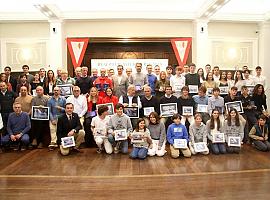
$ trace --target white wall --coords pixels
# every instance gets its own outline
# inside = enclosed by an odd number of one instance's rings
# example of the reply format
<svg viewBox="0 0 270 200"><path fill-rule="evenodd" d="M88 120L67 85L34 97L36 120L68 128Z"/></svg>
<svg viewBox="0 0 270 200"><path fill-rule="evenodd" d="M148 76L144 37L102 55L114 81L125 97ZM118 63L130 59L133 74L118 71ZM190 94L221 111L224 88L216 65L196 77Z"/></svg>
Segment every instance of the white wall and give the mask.
<svg viewBox="0 0 270 200"><path fill-rule="evenodd" d="M244 23L216 22L209 22L208 25L208 31L209 37L225 37L250 38L257 38L258 36L259 35L255 32L258 30L258 26L257 23Z"/></svg>
<svg viewBox="0 0 270 200"><path fill-rule="evenodd" d="M96 20L94 21L71 21L65 23L65 32L67 37L181 37L185 36L187 37L191 37L193 33L192 26L192 22L179 21L175 20L174 21L164 20L157 21L157 20L148 21L138 20L105 20L107 21L101 20Z"/></svg>
<svg viewBox="0 0 270 200"><path fill-rule="evenodd" d="M1 40L3 38L48 38L50 34L49 31L50 31L49 28L50 27L48 22L31 22L25 23L0 23L0 36Z"/></svg>
<svg viewBox="0 0 270 200"><path fill-rule="evenodd" d="M62 41L68 37L117 37L121 38L126 37L194 37L193 46L193 60L195 63L198 57L208 57L208 63L212 63L214 59L210 56L212 51L216 51L212 47L210 42L208 48L208 53L205 51L200 51L200 55L196 55L196 44L194 27L194 23L191 21L167 20L90 20L86 21L66 21L62 23L62 28L63 32L62 37ZM217 39L221 42L226 41L231 38L235 38L237 42L244 42L248 39L252 44L251 56L256 58L249 62L255 65L258 61L258 46L254 45L259 35L255 33L258 28L257 23L246 23L212 22L208 22L208 39ZM46 22L30 22L28 23L6 23L0 24L0 29L1 47L3 47L5 39L6 40L12 39L12 41L17 41L32 39L48 40L49 41L52 36L50 33L50 23ZM46 65L58 62L52 62L60 58L59 56L49 53L48 52L52 52L53 45L48 45L47 49L48 56ZM65 41L63 46L63 57L59 63L63 63L63 69L66 68L67 60L66 55ZM2 53L1 57L6 56L5 48L1 48ZM1 60L1 64L5 64L2 58ZM56 67L62 67L62 66L53 66Z"/></svg>

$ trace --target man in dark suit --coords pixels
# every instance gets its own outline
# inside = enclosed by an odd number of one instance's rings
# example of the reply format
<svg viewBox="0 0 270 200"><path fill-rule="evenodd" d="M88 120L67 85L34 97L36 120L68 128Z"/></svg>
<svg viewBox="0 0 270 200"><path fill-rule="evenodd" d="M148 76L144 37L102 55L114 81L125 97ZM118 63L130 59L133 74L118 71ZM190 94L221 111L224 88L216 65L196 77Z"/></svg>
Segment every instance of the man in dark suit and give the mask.
<svg viewBox="0 0 270 200"><path fill-rule="evenodd" d="M58 119L57 126L57 143L60 147L60 151L62 155L68 155L70 152L71 148L64 148L61 143L61 138L66 137L74 136L75 143L75 147L72 149L76 152L80 152L79 148L80 144L84 141L85 132L82 128L78 114L74 113L74 105L71 103L67 103L65 106L65 114Z"/></svg>
<svg viewBox="0 0 270 200"><path fill-rule="evenodd" d="M6 76L8 82L11 84L13 92L16 92L17 83L17 79L15 77L11 76L11 67L7 66L4 68L4 72Z"/></svg>

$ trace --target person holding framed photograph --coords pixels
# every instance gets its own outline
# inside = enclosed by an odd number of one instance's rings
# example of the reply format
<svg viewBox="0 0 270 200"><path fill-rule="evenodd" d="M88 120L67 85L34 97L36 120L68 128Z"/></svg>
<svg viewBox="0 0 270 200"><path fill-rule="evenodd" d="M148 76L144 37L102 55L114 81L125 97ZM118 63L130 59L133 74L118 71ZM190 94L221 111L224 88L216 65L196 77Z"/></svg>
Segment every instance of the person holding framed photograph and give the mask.
<svg viewBox="0 0 270 200"><path fill-rule="evenodd" d="M249 137L252 139L252 143L253 143L255 148L260 151L270 151L270 142L268 141L269 139L269 129L266 123L267 118L266 117L265 115L261 114L259 117L257 124L255 124L252 128L249 133Z"/></svg>
<svg viewBox="0 0 270 200"><path fill-rule="evenodd" d="M109 88L113 88L113 84L111 79L106 76L106 70L105 68L101 68L100 71L100 76L94 81L93 85L97 88L99 92L98 95L103 98L105 96L105 92L106 88L111 87Z"/></svg>
<svg viewBox="0 0 270 200"><path fill-rule="evenodd" d="M200 82L200 78L198 74L197 74L195 70L196 70L196 65L194 63L190 63L189 66L190 73L189 71L189 73L185 75L185 82L186 86L197 86L197 90L199 88L201 84ZM196 90L196 93L192 93L191 96L195 95L197 92Z"/></svg>
<svg viewBox="0 0 270 200"><path fill-rule="evenodd" d="M207 94L206 96L206 91L207 91L205 87L203 86L201 86L198 90L198 94L193 96L194 97L192 97L195 103L195 107L196 111L200 113L201 114L203 123L206 124L206 123L210 118L210 114L209 116L208 110L204 110L207 112L201 112L198 110L198 106L201 105L205 106L206 108L208 104L208 98L209 98Z"/></svg>
<svg viewBox="0 0 270 200"><path fill-rule="evenodd" d="M124 107L138 107L138 109L141 109L142 105L141 102L140 97L136 95L136 92L135 85L129 85L127 91L127 95L121 96L119 99L119 103L123 104ZM137 118L134 118L131 120L133 127L135 127L138 119Z"/></svg>
<svg viewBox="0 0 270 200"><path fill-rule="evenodd" d="M112 88L108 87L105 91L105 95L102 99L102 104L111 103L113 103L114 109L115 111L115 107L118 102L118 97L113 95L113 91Z"/></svg>
<svg viewBox="0 0 270 200"><path fill-rule="evenodd" d="M119 151L120 149L123 154L127 154L128 152L128 141L127 139L119 141L116 141L115 138L115 130L120 130L124 129L128 134L132 132L132 126L130 118L125 114L123 113L124 107L121 103L118 103L116 106L116 114L115 114L110 118L109 123L107 127L108 131L108 139L109 141L112 145L114 149L114 153L119 153Z"/></svg>
<svg viewBox="0 0 270 200"><path fill-rule="evenodd" d="M149 84L147 75L142 72L142 63L137 63L135 64L136 72L131 74L130 79L130 84L134 85L135 87L136 94L137 96L141 96L143 93L143 88L144 86Z"/></svg>
<svg viewBox="0 0 270 200"><path fill-rule="evenodd" d="M170 85L172 88L173 95L177 97L177 98L180 97L181 93L181 90L184 85L185 87L185 76L182 74L181 73L182 70L180 66L178 66L175 68L175 72L176 74L170 78Z"/></svg>
<svg viewBox="0 0 270 200"><path fill-rule="evenodd" d="M65 106L65 114L61 116L58 120L57 125L57 143L60 147L60 153L65 156L69 154L71 150L72 150L79 153L82 150L79 150L80 145L84 140L85 132L82 128L82 126L78 114L73 112L74 110L74 105L71 103L67 103ZM75 147L72 147L64 148L61 143L61 138L68 137L72 137L70 136L74 136L75 142Z"/></svg>
<svg viewBox="0 0 270 200"><path fill-rule="evenodd" d="M174 147L174 140L177 139L185 139L187 142L188 144L189 140L188 133L186 127L182 124L181 123L181 115L177 113L172 116L173 123L168 127L167 134L167 141L168 141L170 145L171 157L174 158L178 158L180 155L180 150L184 156L185 157L191 157L191 153L189 148L181 148L179 149Z"/></svg>
<svg viewBox="0 0 270 200"><path fill-rule="evenodd" d="M240 141L240 145L244 137L244 126L241 121L239 117L239 114L235 108L232 108L229 112L227 118L224 123L223 130L225 136L225 140L227 144L227 152L230 153L240 153L241 145L239 146L229 146L229 142L228 141L229 137L240 137Z"/></svg>
<svg viewBox="0 0 270 200"><path fill-rule="evenodd" d="M224 119L224 115L223 114L225 110L224 102L224 98L220 96L220 89L218 87L214 87L216 88L213 88L213 96L211 97L209 97L208 102L208 111L210 116L212 114L214 109L218 110L219 114L219 118L223 123Z"/></svg>
<svg viewBox="0 0 270 200"><path fill-rule="evenodd" d="M207 146L207 133L205 124L202 123L202 116L200 113L196 113L194 117L195 121L189 128L190 141L189 145L191 153L194 155L197 153L194 148L195 143L204 142ZM200 152L205 155L209 154L209 150L206 146L206 151Z"/></svg>
<svg viewBox="0 0 270 200"><path fill-rule="evenodd" d="M129 156L131 157L129 158L135 159L137 158L142 160L146 158L147 157L148 149L149 149L153 148L152 141L149 130L146 127L144 119L140 118L139 118L137 122L136 128L130 136L131 140L134 136L132 135L140 133L141 135L142 141L140 142L133 142L133 148Z"/></svg>
<svg viewBox="0 0 270 200"><path fill-rule="evenodd" d="M242 103L244 113L242 115L246 121L246 124L244 133L244 137L243 142L245 143L249 142L249 132L253 126L257 123L256 112L255 113L256 108L255 103L256 102L252 101L252 97L249 94L247 86L242 86L241 96L239 97Z"/></svg>
<svg viewBox="0 0 270 200"><path fill-rule="evenodd" d="M153 110L159 114L160 114L160 106L159 101L156 97L152 95L151 88L150 86L146 86L142 89L144 90L144 96L141 97L141 101L142 107L140 110L140 117L144 119L147 127L149 125L149 121L148 117L145 112L144 108L149 108L151 107L155 109Z"/></svg>
<svg viewBox="0 0 270 200"><path fill-rule="evenodd" d="M150 149L148 149L148 155L151 156L155 156L155 155L159 156L163 156L167 151L165 150L166 144L166 131L164 123L160 121L160 118L157 112L151 112L149 116L149 123L148 128L150 132L150 135L152 139L152 143L153 147Z"/></svg>
<svg viewBox="0 0 270 200"><path fill-rule="evenodd" d="M110 118L108 115L108 110L109 108L105 105L100 105L97 112L98 112L98 116L94 117L91 122L91 128L94 138L95 141L98 147L97 152L98 153L102 153L103 149L103 145L107 154L111 154L113 150L112 147L111 143L108 141L107 132L106 133L106 135L102 136L97 136L96 132L95 134L95 129L105 129L106 131L109 122Z"/></svg>
<svg viewBox="0 0 270 200"><path fill-rule="evenodd" d="M189 121L189 125L190 124L194 123L195 103L193 99L190 95L189 92L189 88L188 86L184 86L181 91L182 93L182 94L177 100L178 107L178 111L181 116L181 124L185 125L187 119ZM185 111L184 107L188 107L190 109L186 109L191 112L183 112Z"/></svg>
<svg viewBox="0 0 270 200"><path fill-rule="evenodd" d="M165 89L165 95L160 98L160 104L176 103L177 101L177 97L173 95L172 94L172 87L170 86L166 86ZM172 120L171 122L171 118L165 117L161 117L160 121L161 120L164 124L171 124ZM167 121L168 119L168 123L166 123Z"/></svg>
<svg viewBox="0 0 270 200"><path fill-rule="evenodd" d="M221 120L220 119L220 114L218 109L214 109L213 108L212 113L210 120L208 120L206 124L207 136L209 141L209 145L211 150L214 154L225 154L226 152L226 146L224 142L220 143L213 143L213 134L219 132L223 130L223 124Z"/></svg>
<svg viewBox="0 0 270 200"><path fill-rule="evenodd" d="M48 146L50 142L49 126L49 122L48 120L44 120L32 119L32 129L31 133L33 133L32 139L32 144L30 144L30 148L36 147L41 149L42 148L45 146ZM41 108L44 107L46 107L48 103L48 96L46 95L44 95L44 91L43 87L39 86L36 89L37 96L33 97L31 104L33 109L33 106L37 106ZM31 137L30 135L30 139L31 141Z"/></svg>

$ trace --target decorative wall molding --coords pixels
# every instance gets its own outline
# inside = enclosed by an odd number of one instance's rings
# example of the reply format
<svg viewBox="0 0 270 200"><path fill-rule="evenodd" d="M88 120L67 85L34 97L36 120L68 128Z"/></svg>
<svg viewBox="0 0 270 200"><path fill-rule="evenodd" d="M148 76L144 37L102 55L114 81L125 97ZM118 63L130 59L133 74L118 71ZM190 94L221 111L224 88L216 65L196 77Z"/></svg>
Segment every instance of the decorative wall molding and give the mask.
<svg viewBox="0 0 270 200"><path fill-rule="evenodd" d="M9 66L11 67L13 72L16 72L21 71L21 66L27 63L30 67L30 71L36 71L40 69L42 67L47 67L49 62L48 63L49 55L48 57L49 48L48 50L49 40L46 38L30 38L32 39L26 38L21 39L13 38L4 38L0 40L1 45L1 57L0 62L1 60L2 71L5 66Z"/></svg>
<svg viewBox="0 0 270 200"><path fill-rule="evenodd" d="M235 69L240 68L245 65L249 66L250 69L254 69L258 63L258 38L232 38L212 37L210 38L209 39L209 47L210 52L209 56L210 56L209 60L212 65L215 66L215 65L219 66L224 69Z"/></svg>

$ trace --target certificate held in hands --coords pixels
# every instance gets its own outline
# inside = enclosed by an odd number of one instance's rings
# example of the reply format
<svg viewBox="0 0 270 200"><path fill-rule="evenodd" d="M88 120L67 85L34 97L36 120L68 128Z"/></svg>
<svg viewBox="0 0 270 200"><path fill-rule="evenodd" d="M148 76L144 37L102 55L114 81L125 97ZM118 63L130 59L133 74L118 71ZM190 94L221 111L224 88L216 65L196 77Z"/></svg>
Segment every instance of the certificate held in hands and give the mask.
<svg viewBox="0 0 270 200"><path fill-rule="evenodd" d="M187 147L187 140L185 139L174 139L174 142L173 147L179 149L186 149Z"/></svg>

